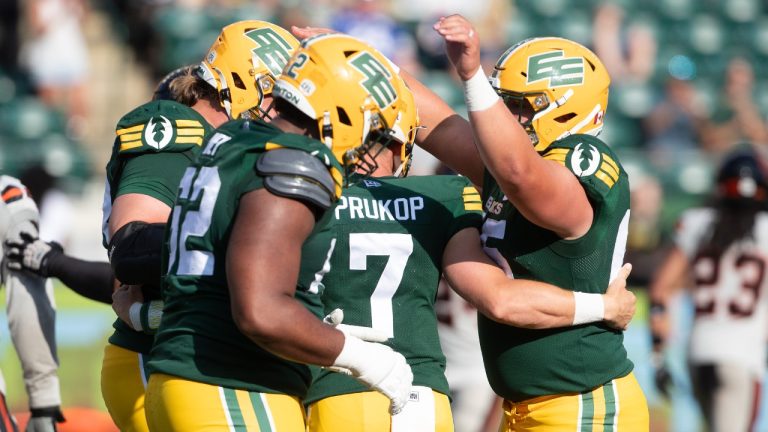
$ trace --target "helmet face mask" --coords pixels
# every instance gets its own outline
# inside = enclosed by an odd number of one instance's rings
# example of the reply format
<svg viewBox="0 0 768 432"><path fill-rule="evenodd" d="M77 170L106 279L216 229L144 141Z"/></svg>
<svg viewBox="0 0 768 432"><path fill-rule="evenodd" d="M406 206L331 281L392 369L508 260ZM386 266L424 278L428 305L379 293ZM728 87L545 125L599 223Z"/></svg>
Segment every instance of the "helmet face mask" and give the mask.
<svg viewBox="0 0 768 432"><path fill-rule="evenodd" d="M264 118L270 109L262 107L265 97L271 94L277 76L300 43L285 29L267 22L255 20L248 20L234 23L225 27L200 65L199 73L204 80L218 90L221 103L230 118Z"/></svg>
<svg viewBox="0 0 768 432"><path fill-rule="evenodd" d="M325 34L304 40L281 74L274 87L273 95L286 101L317 123L320 138L345 167L346 180L349 184L351 174L357 172L364 177L371 174L377 166L373 159L395 134L394 129L398 115L404 104L402 94L404 85L385 57L368 44L350 36L338 34Z"/></svg>
<svg viewBox="0 0 768 432"><path fill-rule="evenodd" d="M610 78L604 66L594 53L578 43L563 38L548 37L528 39L513 46L498 59L491 77L491 84L514 114L518 115L521 123L528 133L537 151L542 152L554 141L576 133L596 135L602 130L604 114L607 107Z"/></svg>

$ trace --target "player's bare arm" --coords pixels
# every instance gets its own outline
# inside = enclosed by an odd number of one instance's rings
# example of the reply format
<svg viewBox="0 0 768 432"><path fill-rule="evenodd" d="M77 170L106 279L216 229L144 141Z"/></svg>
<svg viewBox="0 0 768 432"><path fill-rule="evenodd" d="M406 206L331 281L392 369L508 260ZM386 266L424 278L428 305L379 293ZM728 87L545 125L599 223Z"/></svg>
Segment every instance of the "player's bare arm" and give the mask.
<svg viewBox="0 0 768 432"><path fill-rule="evenodd" d="M299 269L302 244L314 226L314 215L308 206L296 200L275 196L263 188L243 195L228 247L227 260L227 271L232 301L232 311L235 322L243 333L261 346L278 355L295 361L330 366L341 350L344 340L342 333L324 324L294 298Z"/></svg>
<svg viewBox="0 0 768 432"><path fill-rule="evenodd" d="M509 199L530 221L555 232L563 238L578 238L588 231L592 222L593 210L582 187L575 176L561 165L541 158L534 148L526 132L520 125L516 116L509 111L500 98L493 99L489 83L483 95L488 102L479 102L475 110L468 99L469 119L475 134L475 142L485 165L497 181ZM441 19L434 25L435 30L446 40L446 53L461 79L466 83L472 81L481 84L486 78L480 66L479 38L473 26L461 15L452 15ZM562 208L568 208L569 212L563 212Z"/></svg>
<svg viewBox="0 0 768 432"><path fill-rule="evenodd" d="M485 253L482 249L478 232L473 228L467 228L453 236L446 247L443 257L443 271L448 283L458 294L477 307L479 311L488 317L499 322L518 327L539 329L571 326L585 321L575 320L577 304L576 294L547 283L527 280L509 278ZM592 314L591 322L603 320L612 327L625 330L635 312L636 296L630 291L626 290L626 279L631 270L631 265L627 264L621 270L604 295L600 296L603 304L602 315L599 310Z"/></svg>

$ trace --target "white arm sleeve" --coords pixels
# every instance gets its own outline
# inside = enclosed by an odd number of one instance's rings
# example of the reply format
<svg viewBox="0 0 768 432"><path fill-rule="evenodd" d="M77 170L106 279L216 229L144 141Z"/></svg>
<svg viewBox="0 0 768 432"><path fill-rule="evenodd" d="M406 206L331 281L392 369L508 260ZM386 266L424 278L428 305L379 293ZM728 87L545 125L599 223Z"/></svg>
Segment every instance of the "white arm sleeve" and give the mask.
<svg viewBox="0 0 768 432"><path fill-rule="evenodd" d="M24 380L31 407L38 408L61 405L59 382L57 374L58 364L55 339L55 305L52 294L52 284L45 279L26 272L11 271L3 264L2 275L6 288L6 307L11 338L22 366ZM19 232L24 231L37 235L38 212L34 202L26 193L25 189L17 180L7 176L0 176L0 192L2 196L0 203L0 253L5 239L12 236L18 236ZM19 187L23 193L19 198L13 187Z"/></svg>

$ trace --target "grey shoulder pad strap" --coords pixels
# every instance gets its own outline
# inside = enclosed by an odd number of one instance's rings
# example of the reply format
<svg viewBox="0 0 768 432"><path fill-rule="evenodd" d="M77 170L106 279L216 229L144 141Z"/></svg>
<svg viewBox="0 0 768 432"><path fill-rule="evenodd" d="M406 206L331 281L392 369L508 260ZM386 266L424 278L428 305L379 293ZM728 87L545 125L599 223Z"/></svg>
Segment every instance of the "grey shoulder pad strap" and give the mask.
<svg viewBox="0 0 768 432"><path fill-rule="evenodd" d="M257 172L265 178L264 183L266 188L276 195L293 198L303 201L307 201L318 206L323 209L329 209L335 200L335 183L327 167L319 160L305 151L286 148L281 148L268 151L259 159L256 165Z"/></svg>

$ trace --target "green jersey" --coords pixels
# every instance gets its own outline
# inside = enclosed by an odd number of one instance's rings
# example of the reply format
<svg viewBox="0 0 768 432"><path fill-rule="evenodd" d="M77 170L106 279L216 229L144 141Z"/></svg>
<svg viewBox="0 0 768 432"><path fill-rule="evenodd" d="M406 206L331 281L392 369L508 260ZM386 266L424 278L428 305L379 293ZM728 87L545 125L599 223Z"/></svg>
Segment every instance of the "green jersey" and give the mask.
<svg viewBox="0 0 768 432"><path fill-rule="evenodd" d="M198 112L191 108L173 101L159 100L144 104L125 115L116 125L116 136L111 157L106 167L107 176L105 189L102 232L104 246L108 247L109 237L108 225L113 203L118 196L130 193L136 193L151 196L172 207L180 181L185 169L200 150L204 137L212 128ZM135 331L118 318L113 325L115 331L108 341L113 344L137 352L148 354L153 340L152 335ZM144 285L142 289L145 299L151 300L160 298L159 287L160 282L158 274L158 283L154 285Z"/></svg>
<svg viewBox="0 0 768 432"><path fill-rule="evenodd" d="M166 233L167 241L163 255L168 261L163 267L168 269L163 281L164 314L157 334L148 365L150 373L159 372L198 382L252 391L288 394L303 397L311 380L308 366L285 360L261 348L238 329L232 316L231 303L225 266L227 247L242 195L270 185L270 177L261 174L259 161L271 152L286 148L319 160L323 167L321 176L340 178L341 168L327 147L318 141L299 135L283 133L280 129L261 121L229 121L214 131L204 145L203 151L185 173ZM320 294L303 291L299 286L296 297L317 304L312 298Z"/></svg>
<svg viewBox="0 0 768 432"><path fill-rule="evenodd" d="M328 212L303 247L303 257L322 257L327 260L312 267L303 265L299 282L309 290L321 292L326 314L336 308L344 310L344 323L374 328L391 337L387 344L404 356L411 367L414 375L413 385L427 386L447 395L449 391L445 375L445 359L439 343L436 314L434 308L442 265L443 250L454 234L467 227L479 227L482 221L480 195L465 178L458 176L418 176L401 179L389 177L365 180L345 190L335 208ZM349 376L322 370L314 381L305 402L310 403L331 396L370 390Z"/></svg>
<svg viewBox="0 0 768 432"><path fill-rule="evenodd" d="M508 201L494 179L487 172L484 180L483 199L486 216L483 227L484 246L489 254L516 278L547 282L569 290L601 294L623 263L629 216L629 184L627 175L612 150L597 138L586 135L575 135L555 142L544 152L543 157L564 165L577 176L594 209L594 220L587 234L576 240L563 240L554 233L530 222ZM586 391L629 373L633 368L623 345L623 332L608 328L603 322L557 329L535 330L511 327L493 321L480 314L478 319L480 341L487 375L494 391L505 398L515 402L539 396Z"/></svg>

